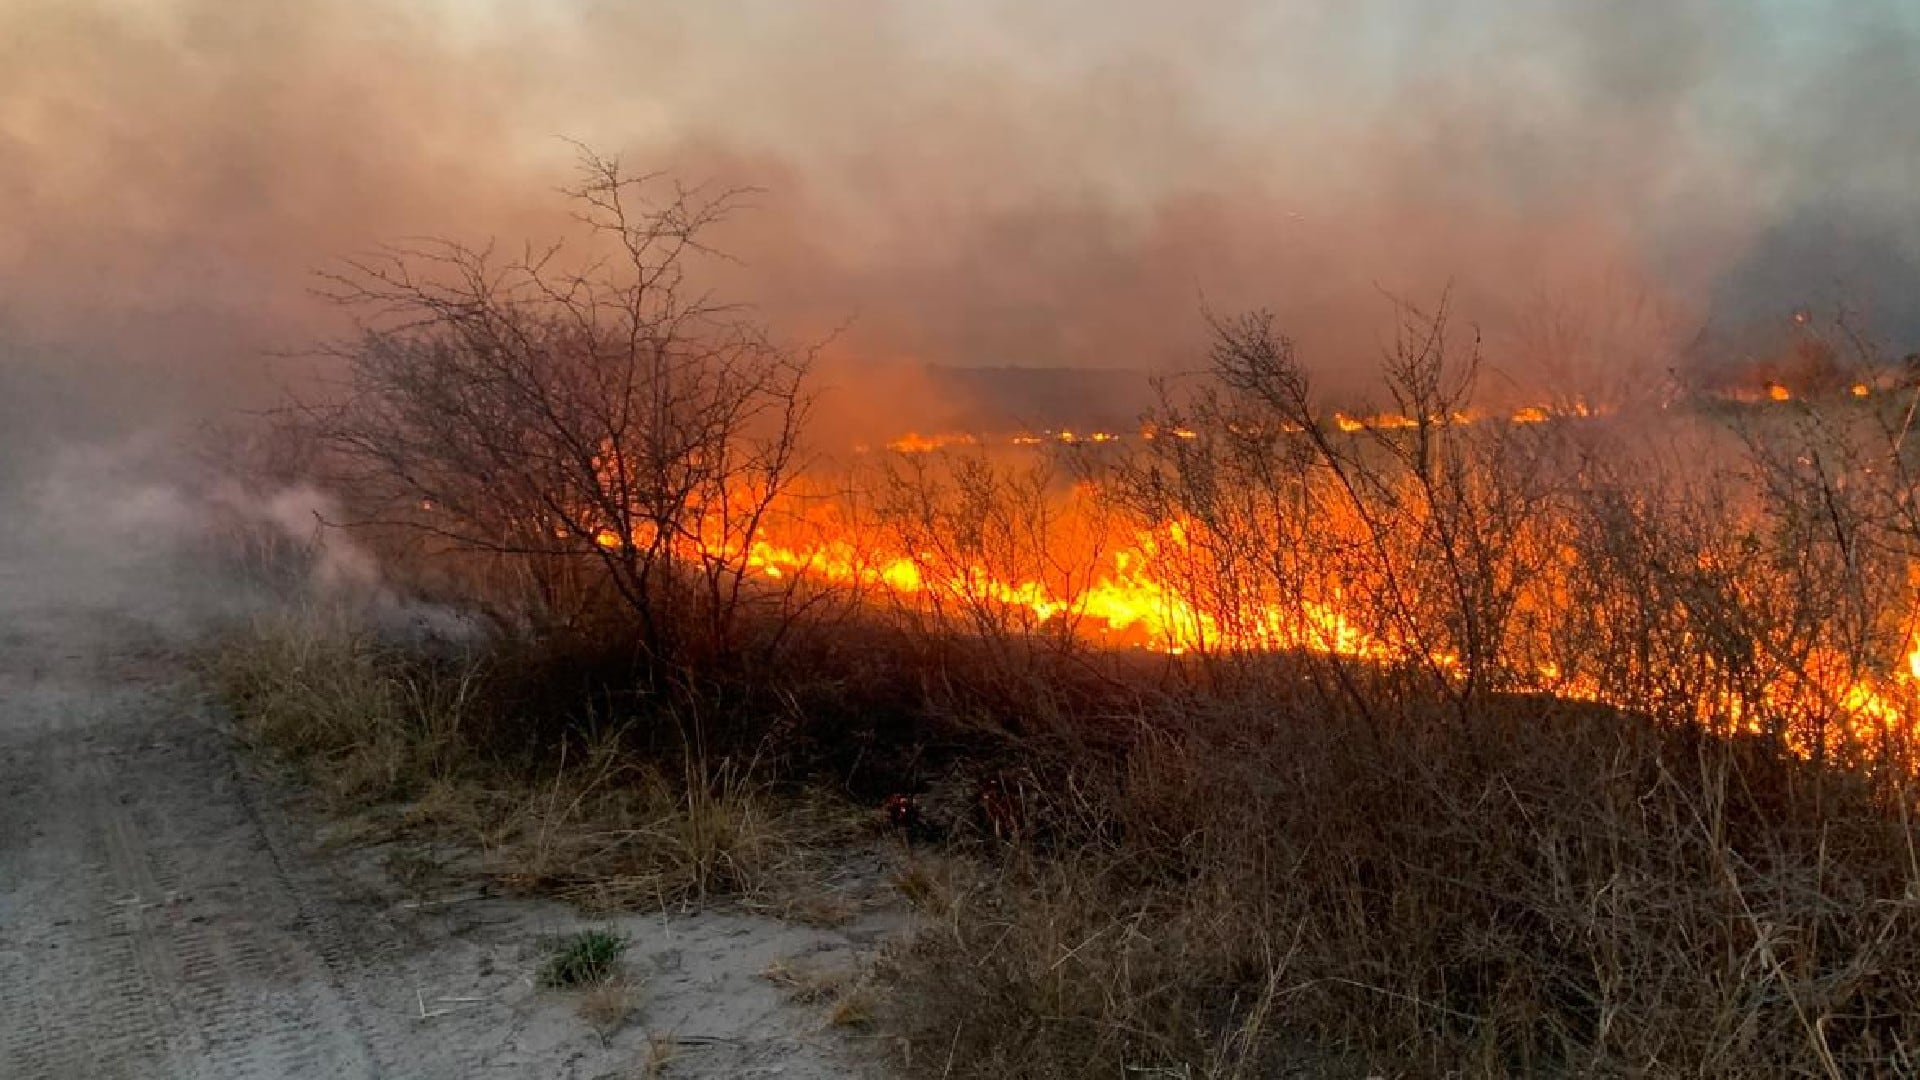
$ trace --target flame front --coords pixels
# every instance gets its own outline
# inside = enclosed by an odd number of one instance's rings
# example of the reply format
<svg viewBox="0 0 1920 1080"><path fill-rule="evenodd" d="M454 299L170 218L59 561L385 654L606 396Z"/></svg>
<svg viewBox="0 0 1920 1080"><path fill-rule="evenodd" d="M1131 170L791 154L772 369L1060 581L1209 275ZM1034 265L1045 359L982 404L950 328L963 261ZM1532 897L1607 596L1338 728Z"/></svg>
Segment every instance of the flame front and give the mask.
<svg viewBox="0 0 1920 1080"><path fill-rule="evenodd" d="M1357 564L1300 568L1286 589L1244 586L1230 560L1208 547L1206 528L1179 516L1153 521L1096 507L1099 492L1080 491L1086 500L1031 508L1036 529L1013 523L962 530L934 514L900 517L848 499L798 490L777 500L756 529L743 530L717 512L702 520L690 553L723 560L772 588L833 588L901 609L986 626L1173 655L1290 651L1385 668L1411 665L1442 681L1469 679L1475 663L1463 650L1409 618L1382 617L1389 591L1410 587ZM1920 704L1920 631L1908 620L1903 653L1866 666L1826 646L1774 660L1762 688L1702 692L1690 708L1698 721L1755 731L1780 714L1835 717L1857 737L1908 726ZM1582 669L1580 656L1556 650L1549 624L1581 603L1548 557L1538 578L1513 588L1514 626L1499 644L1501 688L1634 707L1602 674ZM1368 522L1323 504L1307 514L1312 543L1336 552L1365 549ZM964 456L986 454L988 443L976 437L907 435L890 445L901 461L960 447ZM1361 418L1335 414L1331 429L1376 438L1420 425L1389 413ZM1061 431L1013 436L1012 446L1118 442L1114 434ZM1516 427L1596 413L1582 404L1574 409L1523 408L1498 417ZM1199 439L1189 428L1146 428L1139 433L1144 444L1171 436L1177 445ZM1550 553L1559 541L1544 532L1505 538ZM593 542L610 553L629 541L604 528ZM1441 426L1476 424L1484 418L1454 413ZM1393 601L1412 611L1425 599L1401 597Z"/></svg>
<svg viewBox="0 0 1920 1080"><path fill-rule="evenodd" d="M1442 673L1459 669L1459 657L1443 650L1420 654L1416 642L1372 630L1338 588L1290 603L1266 602L1228 622L1211 602L1191 595L1182 583L1193 575L1188 551L1169 553L1184 542L1182 522L1137 532L1107 553L1073 592L1034 577L1006 578L979 564L956 565L938 553L889 550L874 541L883 529L864 536L834 535L817 518L799 530L815 532L814 540L788 544L765 539L754 543L744 559L751 572L773 582L802 577L829 584L878 590L887 598L912 605L950 603L958 598L1017 611L1033 626L1060 625L1080 639L1172 654L1302 650L1340 659L1385 665L1419 661ZM1906 726L1920 697L1920 632L1910 636L1906 654L1884 675L1854 674L1836 653L1815 653L1799 671L1767 686L1763 702L1777 709L1839 711L1862 731ZM1556 661L1541 661L1515 679L1515 689L1537 690L1570 699L1604 701L1609 697L1590 675L1570 676ZM1740 699L1728 697L1708 705L1741 727L1758 728Z"/></svg>

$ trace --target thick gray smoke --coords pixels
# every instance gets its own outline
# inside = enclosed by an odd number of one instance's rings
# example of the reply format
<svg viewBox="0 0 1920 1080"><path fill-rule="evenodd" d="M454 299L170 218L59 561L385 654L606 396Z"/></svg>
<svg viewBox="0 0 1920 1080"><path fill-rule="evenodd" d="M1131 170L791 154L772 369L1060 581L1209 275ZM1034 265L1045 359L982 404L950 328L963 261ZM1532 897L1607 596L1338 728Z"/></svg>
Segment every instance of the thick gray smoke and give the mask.
<svg viewBox="0 0 1920 1080"><path fill-rule="evenodd" d="M551 189L566 180L573 138L646 167L765 189L725 242L742 261L724 282L798 339L853 321L833 345L843 387L869 381L845 373L904 363L1182 367L1198 355L1201 306L1271 305L1333 382L1372 363L1387 293L1428 300L1451 281L1460 311L1486 328L1492 362L1512 380L1667 361L1704 326L1765 322L1794 307L1853 301L1890 332L1920 335L1920 219L1910 211L1920 160L1920 10L1900 0L1426 3L1415 0L1233 0L1187 5L1078 0L592 2L342 0L312 6L187 0L11 0L0 16L0 382L13 428L78 425L84 402L123 418L265 399L302 364L273 358L339 325L308 293L314 266L400 234L548 236L564 222Z"/></svg>

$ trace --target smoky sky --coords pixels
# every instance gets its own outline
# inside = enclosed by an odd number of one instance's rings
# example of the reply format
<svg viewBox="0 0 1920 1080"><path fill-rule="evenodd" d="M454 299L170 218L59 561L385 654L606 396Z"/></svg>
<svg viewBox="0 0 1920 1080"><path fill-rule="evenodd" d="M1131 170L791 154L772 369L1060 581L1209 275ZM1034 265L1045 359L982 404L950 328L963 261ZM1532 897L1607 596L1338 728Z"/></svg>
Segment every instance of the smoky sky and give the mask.
<svg viewBox="0 0 1920 1080"><path fill-rule="evenodd" d="M553 189L566 181L575 139L641 168L760 190L722 239L737 260L716 278L797 341L828 334L842 372L912 365L1190 366L1205 346L1201 310L1267 305L1331 380L1373 363L1389 296L1428 300L1447 287L1510 378L1575 362L1604 372L1668 358L1705 326L1764 322L1796 307L1846 301L1868 309L1884 333L1920 337L1920 124L1920 8L1893 0L1427 2L1406 0L1155 3L1102 0L704 0L222 2L218 0L9 0L0 7L0 362L58 382L61 371L139 408L257 397L339 316L311 296L312 270L394 236L542 238L567 224Z"/></svg>

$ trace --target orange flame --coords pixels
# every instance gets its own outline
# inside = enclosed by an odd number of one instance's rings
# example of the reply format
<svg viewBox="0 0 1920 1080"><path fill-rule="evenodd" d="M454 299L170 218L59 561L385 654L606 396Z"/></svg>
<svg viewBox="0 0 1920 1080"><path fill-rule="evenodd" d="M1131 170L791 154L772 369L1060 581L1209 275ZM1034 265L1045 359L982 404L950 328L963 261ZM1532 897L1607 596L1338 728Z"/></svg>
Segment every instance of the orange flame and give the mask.
<svg viewBox="0 0 1920 1080"><path fill-rule="evenodd" d="M1451 679L1465 670L1458 657L1384 628L1350 581L1305 588L1287 600L1209 593L1203 555L1196 555L1189 523L1175 519L1150 528L1123 524L1091 545L1101 553L1076 575L1047 575L1020 568L997 570L985 559L947 551L911 550L874 522L860 520L835 503L785 499L749 539L715 514L698 527L698 550L733 561L745 574L789 588L805 583L872 591L907 606L934 609L964 601L1018 614L1028 627L1052 627L1095 642L1144 648L1174 655L1196 652L1298 650L1374 664L1416 663ZM1738 726L1753 726L1755 705L1807 715L1841 714L1858 732L1907 726L1920 708L1920 627L1915 627L1896 671L1863 674L1836 654L1818 653L1768 686L1759 702L1725 699L1702 707ZM1564 698L1605 701L1606 691L1594 677L1543 660L1517 682ZM898 453L923 453L944 447L979 445L972 436L921 436L913 433L889 444ZM1361 419L1335 414L1342 431L1391 430L1415 423L1392 413ZM1567 415L1592 415L1584 404L1571 411L1528 406L1506 416L1514 424L1536 424ZM1015 437L1016 446L1043 440L1105 442L1119 438L1111 434L1062 432ZM599 529L593 543L607 552L620 550L624 542L616 531ZM1191 430L1149 428L1141 437L1198 438ZM1337 520L1320 526L1339 531Z"/></svg>

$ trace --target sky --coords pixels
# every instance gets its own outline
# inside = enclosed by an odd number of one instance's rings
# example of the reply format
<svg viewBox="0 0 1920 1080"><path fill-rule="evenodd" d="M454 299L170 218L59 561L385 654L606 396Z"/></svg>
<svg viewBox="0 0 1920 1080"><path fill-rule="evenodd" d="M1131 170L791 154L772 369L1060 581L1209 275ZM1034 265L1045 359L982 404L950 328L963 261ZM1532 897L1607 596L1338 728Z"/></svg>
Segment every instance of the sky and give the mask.
<svg viewBox="0 0 1920 1080"><path fill-rule="evenodd" d="M1268 306L1332 383L1372 368L1393 297L1430 304L1444 290L1484 335L1491 361L1513 379L1594 377L1674 362L1707 331L1743 341L1798 309L1847 305L1897 346L1920 341L1920 4L1890 0L1210 0L1180 5L1109 0L415 0L322 0L302 5L186 0L0 0L0 359L16 379L115 390L144 407L257 398L342 317L312 296L313 273L385 239L426 234L517 242L561 233L574 140L642 169L758 189L751 212L728 225L716 280L796 341L833 337L836 364L1060 365L1179 369L1204 353L1203 311Z"/></svg>

